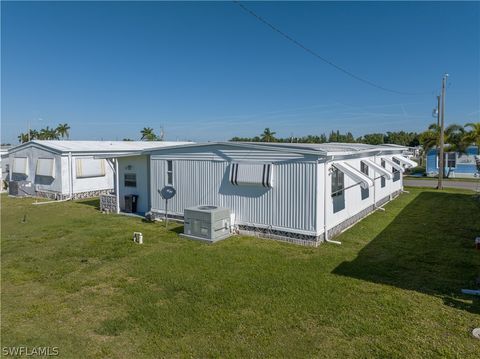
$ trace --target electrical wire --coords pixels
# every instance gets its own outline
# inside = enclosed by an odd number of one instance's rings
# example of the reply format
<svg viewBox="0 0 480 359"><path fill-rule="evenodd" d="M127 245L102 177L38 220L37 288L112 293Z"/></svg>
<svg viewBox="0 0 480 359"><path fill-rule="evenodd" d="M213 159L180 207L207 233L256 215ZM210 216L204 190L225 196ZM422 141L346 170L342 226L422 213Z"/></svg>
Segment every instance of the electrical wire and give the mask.
<svg viewBox="0 0 480 359"><path fill-rule="evenodd" d="M313 56L349 76L361 82L378 89L388 92L403 95L416 95L428 93L432 92L418 93L412 93L399 91L384 87L373 82L367 79L361 77L340 66L318 54L318 53L311 49L292 37L281 30L268 21L263 18L237 0L232 0L236 4L246 12L273 30L286 39Z"/></svg>

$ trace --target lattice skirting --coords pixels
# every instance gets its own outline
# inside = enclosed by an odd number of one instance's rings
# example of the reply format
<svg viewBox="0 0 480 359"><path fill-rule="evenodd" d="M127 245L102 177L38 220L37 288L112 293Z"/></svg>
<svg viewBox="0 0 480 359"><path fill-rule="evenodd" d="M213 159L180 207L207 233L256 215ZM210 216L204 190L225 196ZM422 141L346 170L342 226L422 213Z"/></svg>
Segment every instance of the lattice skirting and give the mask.
<svg viewBox="0 0 480 359"><path fill-rule="evenodd" d="M251 235L267 239L272 239L305 246L317 246L326 240L323 232L320 236L306 235L302 234L270 229L261 228L252 226L242 225L238 225L239 231L240 234ZM332 238L338 235L371 213L375 210L375 206L372 205L353 216L331 228L328 231L328 238ZM387 196L376 202L376 207L380 206L390 201L390 199L399 195L402 191L395 191L391 196Z"/></svg>
<svg viewBox="0 0 480 359"><path fill-rule="evenodd" d="M85 199L94 197L98 197L103 194L108 194L112 192L112 189L105 190L98 190L81 192L73 194L72 199ZM54 200L63 200L69 198L69 194L63 194L59 192L47 191L40 191L42 190L34 192L37 197L46 198Z"/></svg>
<svg viewBox="0 0 480 359"><path fill-rule="evenodd" d="M115 194L101 194L100 197L100 209L102 212L109 213L116 213L117 209L117 205L116 196Z"/></svg>
<svg viewBox="0 0 480 359"><path fill-rule="evenodd" d="M146 219L151 221L164 220L165 218L165 214L160 212L154 211L150 211L145 214ZM168 217L168 219L170 219L183 222L184 218L182 215L170 214L169 212Z"/></svg>
<svg viewBox="0 0 480 359"><path fill-rule="evenodd" d="M266 228L262 228L246 225L238 225L239 230L239 234L254 236L266 239L271 239L290 243L299 245L308 246L318 246L321 240L319 236L296 233Z"/></svg>

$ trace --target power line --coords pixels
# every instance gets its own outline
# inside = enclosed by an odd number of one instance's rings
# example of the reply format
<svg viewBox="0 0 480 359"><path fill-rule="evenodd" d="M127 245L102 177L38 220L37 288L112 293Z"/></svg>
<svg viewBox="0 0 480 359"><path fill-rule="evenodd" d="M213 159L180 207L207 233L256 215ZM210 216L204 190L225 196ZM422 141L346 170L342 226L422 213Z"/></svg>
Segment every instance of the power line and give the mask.
<svg viewBox="0 0 480 359"><path fill-rule="evenodd" d="M238 1L234 0L232 1L249 14L261 22L266 25L286 39L310 54L315 57L349 76L359 81L376 88L387 92L394 93L402 95L417 95L421 93L410 93L398 91L384 87L361 77L336 64L320 55L316 52L284 32L272 24Z"/></svg>

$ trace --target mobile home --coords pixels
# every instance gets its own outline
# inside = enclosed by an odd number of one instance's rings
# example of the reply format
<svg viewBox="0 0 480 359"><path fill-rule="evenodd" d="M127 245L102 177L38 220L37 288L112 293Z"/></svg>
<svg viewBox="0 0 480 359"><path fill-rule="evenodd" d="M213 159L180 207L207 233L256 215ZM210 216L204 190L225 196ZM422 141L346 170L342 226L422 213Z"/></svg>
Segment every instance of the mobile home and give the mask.
<svg viewBox="0 0 480 359"><path fill-rule="evenodd" d="M225 207L231 211L232 221L235 230L241 233L254 233L305 245L316 245L322 241L327 240L399 194L403 188L402 171L417 164L404 156L405 147L390 145L374 146L358 144L299 144L219 142L221 143L190 144L167 148L150 149L138 154L114 158L119 168L115 207L112 211L124 211L123 196L134 193L139 197L139 212L145 213L154 218L164 218L167 203L161 196L161 190L167 186L175 187L176 195L168 201L168 215L182 220L186 208L201 205Z"/></svg>
<svg viewBox="0 0 480 359"><path fill-rule="evenodd" d="M69 199L93 197L114 190L114 170L111 163L103 159L96 159L95 156L102 155L111 155L120 156L127 153L134 153L151 148L158 148L181 144L186 142L176 142L120 141L88 141L34 140L9 149L8 153L9 169L8 179L12 184L11 189L17 188L16 183L25 183L29 189L27 194L55 199Z"/></svg>
<svg viewBox="0 0 480 359"><path fill-rule="evenodd" d="M478 146L470 146L463 152L445 151L444 156L445 156L444 163L445 170L444 171L447 177L454 178L470 178L477 177L480 173L477 163L477 157L480 161L479 150ZM438 176L439 170L439 151L436 147L429 150L426 156L426 172L427 176Z"/></svg>
<svg viewBox="0 0 480 359"><path fill-rule="evenodd" d="M8 182L9 170L9 162L8 151L11 146L7 145L9 146L1 146L0 151L0 160L1 174L0 189L0 193L5 192L6 188L6 183Z"/></svg>

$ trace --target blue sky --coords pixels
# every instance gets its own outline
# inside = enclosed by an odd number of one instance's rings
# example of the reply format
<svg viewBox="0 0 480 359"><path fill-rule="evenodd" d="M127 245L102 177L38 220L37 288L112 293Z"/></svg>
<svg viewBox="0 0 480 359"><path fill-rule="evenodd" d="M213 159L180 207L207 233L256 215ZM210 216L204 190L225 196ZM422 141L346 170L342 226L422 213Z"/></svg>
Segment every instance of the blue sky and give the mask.
<svg viewBox="0 0 480 359"><path fill-rule="evenodd" d="M382 91L355 80L322 62L289 42L231 2L175 3L149 2L39 2L2 2L1 141L15 143L18 134L26 129L28 120L36 128L66 122L71 124L71 139L138 139L140 129L149 125L157 130L163 125L168 140L187 139L198 141L225 140L235 136L254 136L269 126L280 136L319 134L333 130L350 131L356 136L366 133L393 130L421 131L434 120L431 115L444 71L450 74L447 96L446 123L479 121L480 95L480 3L340 2L329 3L247 2L248 7L324 57L358 75L383 86L403 92L420 93L416 95L401 95Z"/></svg>

